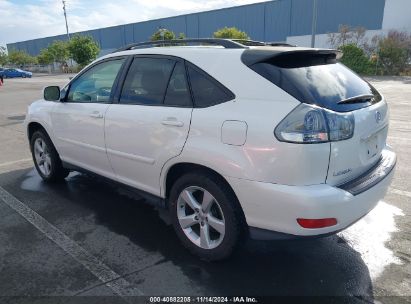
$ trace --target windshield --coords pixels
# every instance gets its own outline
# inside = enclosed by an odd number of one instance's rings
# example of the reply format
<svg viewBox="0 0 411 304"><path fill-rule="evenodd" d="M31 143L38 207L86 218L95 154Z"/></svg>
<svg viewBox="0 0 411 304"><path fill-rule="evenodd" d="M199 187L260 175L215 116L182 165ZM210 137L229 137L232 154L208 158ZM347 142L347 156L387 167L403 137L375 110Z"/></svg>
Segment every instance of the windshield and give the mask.
<svg viewBox="0 0 411 304"><path fill-rule="evenodd" d="M366 107L381 100L380 94L367 82L345 66L334 59L319 55L294 54L285 56L277 56L272 60L256 63L249 67L297 99L302 102L313 104L336 111L345 112L354 110Z"/></svg>

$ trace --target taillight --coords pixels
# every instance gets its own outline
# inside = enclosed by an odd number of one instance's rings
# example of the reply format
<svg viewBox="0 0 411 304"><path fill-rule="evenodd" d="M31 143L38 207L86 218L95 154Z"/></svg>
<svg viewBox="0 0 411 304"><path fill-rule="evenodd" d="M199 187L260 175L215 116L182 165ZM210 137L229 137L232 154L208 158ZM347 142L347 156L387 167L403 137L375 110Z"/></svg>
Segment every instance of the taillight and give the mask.
<svg viewBox="0 0 411 304"><path fill-rule="evenodd" d="M352 137L354 132L354 115L351 113L339 113L328 110L312 105L302 103L291 112L287 116L276 128L274 133L277 139L284 142L297 143L319 143L333 141L338 141L348 139Z"/></svg>

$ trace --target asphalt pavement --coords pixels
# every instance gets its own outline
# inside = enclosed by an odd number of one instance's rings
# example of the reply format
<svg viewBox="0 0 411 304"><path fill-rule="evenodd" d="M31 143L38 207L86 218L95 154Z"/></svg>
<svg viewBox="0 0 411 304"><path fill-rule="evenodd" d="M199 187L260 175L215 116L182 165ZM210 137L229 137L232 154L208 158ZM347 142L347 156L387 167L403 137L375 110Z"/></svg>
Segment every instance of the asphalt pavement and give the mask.
<svg viewBox="0 0 411 304"><path fill-rule="evenodd" d="M165 212L144 203L143 199L106 181L90 176L73 172L64 183L52 185L43 183L33 168L28 146L22 125L27 105L40 97L42 87L55 84L62 85L68 81L68 75L60 75L8 80L0 90L0 302L15 301L72 301L89 303L91 299L97 299L99 303L121 303L140 296L343 296L346 301L358 303L378 301L384 303L411 302L411 178L411 108L409 99L411 95L411 78L371 78L370 80L386 97L390 106L391 118L388 142L398 154L397 172L388 194L371 213L348 229L336 235L320 239L268 242L249 241L229 260L216 263L203 262L192 256L180 245Z"/></svg>

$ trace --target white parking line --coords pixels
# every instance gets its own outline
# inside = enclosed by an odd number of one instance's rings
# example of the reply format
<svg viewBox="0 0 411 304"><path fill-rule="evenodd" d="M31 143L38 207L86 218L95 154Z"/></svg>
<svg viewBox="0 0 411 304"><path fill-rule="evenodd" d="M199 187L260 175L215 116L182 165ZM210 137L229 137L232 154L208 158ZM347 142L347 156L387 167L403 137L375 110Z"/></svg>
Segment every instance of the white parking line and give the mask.
<svg viewBox="0 0 411 304"><path fill-rule="evenodd" d="M388 139L401 141L410 141L411 139L411 138L401 137L392 136L388 136Z"/></svg>
<svg viewBox="0 0 411 304"><path fill-rule="evenodd" d="M51 240L81 264L115 293L121 297L136 296L140 296L144 293L128 282L102 262L92 255L79 245L33 210L13 196L0 186L0 199L13 209Z"/></svg>
<svg viewBox="0 0 411 304"><path fill-rule="evenodd" d="M14 161L7 162L3 163L0 163L0 167L10 166L13 165L26 162L32 161L31 157L26 159L22 159Z"/></svg>
<svg viewBox="0 0 411 304"><path fill-rule="evenodd" d="M393 188L389 188L389 192L403 196L405 196L411 198L411 192L401 190Z"/></svg>

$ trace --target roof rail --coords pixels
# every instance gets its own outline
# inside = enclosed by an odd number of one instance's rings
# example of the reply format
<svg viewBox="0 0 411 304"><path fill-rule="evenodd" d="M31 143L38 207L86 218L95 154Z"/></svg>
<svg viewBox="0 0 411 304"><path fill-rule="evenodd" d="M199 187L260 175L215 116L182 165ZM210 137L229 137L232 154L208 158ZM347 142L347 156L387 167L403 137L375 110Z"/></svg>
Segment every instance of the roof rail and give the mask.
<svg viewBox="0 0 411 304"><path fill-rule="evenodd" d="M171 46L193 44L205 44L221 46L225 48L232 49L242 49L247 48L245 44L240 43L233 40L226 39L210 38L201 38L197 39L188 39L168 40L148 41L150 42L133 43L121 48L113 52L117 52L135 49L144 48L148 48L166 46Z"/></svg>
<svg viewBox="0 0 411 304"><path fill-rule="evenodd" d="M231 39L232 41L237 42L243 45L248 46L266 46L267 44L267 43L259 41L250 40L244 39Z"/></svg>
<svg viewBox="0 0 411 304"><path fill-rule="evenodd" d="M295 47L297 46L292 44L281 42L266 42L265 45L270 46L280 46L291 47Z"/></svg>
<svg viewBox="0 0 411 304"><path fill-rule="evenodd" d="M296 45L289 44L284 42L266 42L250 40L242 39L233 39L231 40L237 42L246 46L281 46L296 47Z"/></svg>

